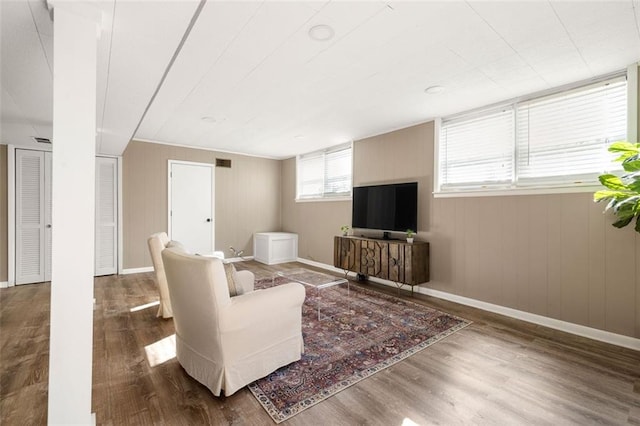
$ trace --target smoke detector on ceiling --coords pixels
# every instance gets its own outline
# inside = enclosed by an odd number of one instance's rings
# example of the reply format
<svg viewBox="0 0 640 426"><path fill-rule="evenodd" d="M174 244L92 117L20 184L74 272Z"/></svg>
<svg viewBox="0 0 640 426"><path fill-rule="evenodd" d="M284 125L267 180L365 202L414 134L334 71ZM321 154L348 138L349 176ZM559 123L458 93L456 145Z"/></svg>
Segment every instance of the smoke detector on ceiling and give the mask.
<svg viewBox="0 0 640 426"><path fill-rule="evenodd" d="M35 142L45 144L52 144L51 140L49 138L45 138L32 136L32 138Z"/></svg>

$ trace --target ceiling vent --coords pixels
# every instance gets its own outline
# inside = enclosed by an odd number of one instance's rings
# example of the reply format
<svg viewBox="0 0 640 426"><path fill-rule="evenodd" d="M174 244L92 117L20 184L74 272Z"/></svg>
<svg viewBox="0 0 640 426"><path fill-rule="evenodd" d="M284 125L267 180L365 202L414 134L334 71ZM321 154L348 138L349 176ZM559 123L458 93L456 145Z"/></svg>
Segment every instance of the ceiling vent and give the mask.
<svg viewBox="0 0 640 426"><path fill-rule="evenodd" d="M232 168L231 167L231 160L229 159L224 159L216 158L216 167Z"/></svg>
<svg viewBox="0 0 640 426"><path fill-rule="evenodd" d="M33 140L38 143L47 144L52 144L51 140L47 138L36 137L32 137Z"/></svg>

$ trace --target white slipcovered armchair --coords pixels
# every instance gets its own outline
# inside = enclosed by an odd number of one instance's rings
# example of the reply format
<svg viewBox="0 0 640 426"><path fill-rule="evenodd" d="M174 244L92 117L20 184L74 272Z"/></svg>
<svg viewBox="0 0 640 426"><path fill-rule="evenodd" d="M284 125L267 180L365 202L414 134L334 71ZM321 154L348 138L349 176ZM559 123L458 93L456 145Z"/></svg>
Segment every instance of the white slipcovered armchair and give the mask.
<svg viewBox="0 0 640 426"><path fill-rule="evenodd" d="M214 395L219 396L222 389L227 396L250 383L273 372L278 368L300 359L303 348L303 340L301 328L301 309L305 296L305 288L299 283L290 283L233 297L229 296L226 274L221 259L188 254L179 247L163 249L162 256L173 310L176 335L176 355L179 362L188 374L207 387Z"/></svg>
<svg viewBox="0 0 640 426"><path fill-rule="evenodd" d="M157 317L170 318L173 316L170 298L161 255L162 250L166 248L170 241L166 233L167 232L158 232L151 235L147 240L150 253L156 277L156 281L158 288L160 300L160 305L157 313Z"/></svg>
<svg viewBox="0 0 640 426"><path fill-rule="evenodd" d="M148 237L148 245L153 265L159 292L160 303L159 308L157 313L157 317L172 318L173 314L171 302L161 253L164 248L178 246L184 249L181 243L169 240L168 235L164 232L157 232ZM238 294L243 294L254 290L255 275L249 271L234 271L234 278L236 290Z"/></svg>

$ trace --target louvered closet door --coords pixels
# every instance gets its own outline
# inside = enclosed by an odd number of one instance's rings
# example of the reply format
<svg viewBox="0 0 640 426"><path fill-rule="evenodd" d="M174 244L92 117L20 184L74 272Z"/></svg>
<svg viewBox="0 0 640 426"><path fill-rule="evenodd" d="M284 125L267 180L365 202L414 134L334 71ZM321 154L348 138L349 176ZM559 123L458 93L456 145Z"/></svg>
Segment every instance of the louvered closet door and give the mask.
<svg viewBox="0 0 640 426"><path fill-rule="evenodd" d="M45 247L44 266L45 274L44 281L51 281L52 236L52 152L45 152L44 155L45 175L44 186L44 198L45 210L44 214L45 222L45 227L44 231L45 241L44 243Z"/></svg>
<svg viewBox="0 0 640 426"><path fill-rule="evenodd" d="M95 217L95 276L113 274L117 273L117 160L116 158L96 157L96 185L95 196L96 200Z"/></svg>
<svg viewBox="0 0 640 426"><path fill-rule="evenodd" d="M16 284L24 284L45 281L47 271L50 267L50 257L47 258L47 247L50 243L46 237L46 225L51 223L46 218L46 207L48 199L45 199L45 182L49 173L48 179L50 183L50 170L46 170L45 154L50 156L52 154L39 151L16 150Z"/></svg>

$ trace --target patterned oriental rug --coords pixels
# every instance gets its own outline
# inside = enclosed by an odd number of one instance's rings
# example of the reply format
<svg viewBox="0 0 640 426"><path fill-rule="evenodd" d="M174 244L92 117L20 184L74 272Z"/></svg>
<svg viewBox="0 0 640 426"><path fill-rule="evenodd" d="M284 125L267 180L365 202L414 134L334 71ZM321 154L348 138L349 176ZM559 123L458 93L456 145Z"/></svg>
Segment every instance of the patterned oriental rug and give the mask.
<svg viewBox="0 0 640 426"><path fill-rule="evenodd" d="M302 328L305 350L301 360L279 369L268 376L249 385L249 389L277 424L316 404L350 386L418 352L470 324L469 321L418 304L374 291L352 286L348 297L346 284L318 290L308 287L302 314ZM256 281L256 288L264 288L288 282L284 277ZM318 302L321 309L321 319L319 322L317 312Z"/></svg>

